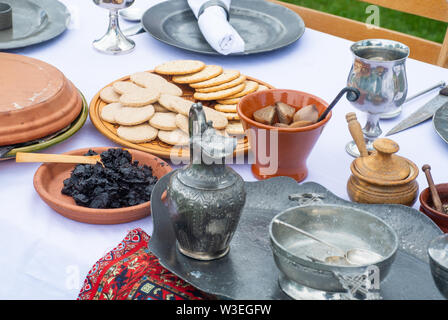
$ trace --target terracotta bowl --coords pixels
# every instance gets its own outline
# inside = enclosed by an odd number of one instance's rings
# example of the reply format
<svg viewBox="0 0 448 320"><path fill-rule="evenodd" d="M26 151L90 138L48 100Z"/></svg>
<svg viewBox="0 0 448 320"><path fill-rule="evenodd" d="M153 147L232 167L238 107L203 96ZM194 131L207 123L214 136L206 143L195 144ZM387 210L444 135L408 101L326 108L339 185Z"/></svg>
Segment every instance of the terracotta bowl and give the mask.
<svg viewBox="0 0 448 320"><path fill-rule="evenodd" d="M85 223L96 224L115 224L124 223L140 219L150 215L150 201L135 206L113 209L94 209L77 205L72 197L62 194L63 182L65 179L69 178L75 165L71 164L47 163L39 167L34 176L34 187L42 199L53 209L60 214L70 219ZM163 176L173 170L166 162L155 156L141 151L130 149L126 149L131 153L133 160L138 160L140 165L146 164L153 169L153 175L160 179ZM97 148L85 148L72 151L65 153L72 155L83 155L91 149L98 153L98 154L110 148L106 147L99 147Z"/></svg>
<svg viewBox="0 0 448 320"><path fill-rule="evenodd" d="M440 213L434 209L431 194L429 188L425 188L420 194L419 201L420 199L420 211L425 214L435 222L444 233L448 233L448 215ZM443 184L439 184L435 186L439 194L442 204L448 204L448 182Z"/></svg>
<svg viewBox="0 0 448 320"><path fill-rule="evenodd" d="M252 172L259 179L265 179L277 176L287 176L293 178L299 182L305 179L308 173L306 165L306 161L319 137L324 127L331 117L331 112L320 122L306 127L298 128L278 128L262 124L253 120L253 113L257 110L273 104L279 101L290 105L297 109L312 104L316 105L320 115L329 106L325 101L313 95L303 92L293 90L281 89L272 89L253 93L242 98L237 105L237 110L249 140L249 144L255 161L252 165ZM275 133L279 133L277 140ZM270 157L271 161L267 161Z"/></svg>

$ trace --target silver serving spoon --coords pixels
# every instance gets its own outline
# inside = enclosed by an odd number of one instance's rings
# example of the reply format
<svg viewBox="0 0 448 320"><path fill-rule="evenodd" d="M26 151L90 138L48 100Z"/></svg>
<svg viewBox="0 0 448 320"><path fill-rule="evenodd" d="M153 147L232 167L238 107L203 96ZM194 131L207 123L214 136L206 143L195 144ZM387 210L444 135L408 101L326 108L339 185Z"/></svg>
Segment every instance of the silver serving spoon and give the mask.
<svg viewBox="0 0 448 320"><path fill-rule="evenodd" d="M121 17L125 20L132 22L140 22L144 12L142 9L136 8L125 8L127 9L120 10L119 13L120 17Z"/></svg>
<svg viewBox="0 0 448 320"><path fill-rule="evenodd" d="M119 15L125 20L132 22L141 22L141 19L144 13L145 12L141 9L137 8L128 8L119 11ZM128 37L136 35L142 33L146 32L145 31L141 23L123 30L123 34Z"/></svg>
<svg viewBox="0 0 448 320"><path fill-rule="evenodd" d="M324 262L331 264L340 265L361 265L372 264L377 262L383 259L384 257L372 251L364 249L356 248L346 251L334 245L316 237L313 235L297 227L283 221L275 219L274 222L288 227L312 239L336 250L340 252L342 256L332 256L326 257ZM313 258L312 260L320 261L320 260Z"/></svg>

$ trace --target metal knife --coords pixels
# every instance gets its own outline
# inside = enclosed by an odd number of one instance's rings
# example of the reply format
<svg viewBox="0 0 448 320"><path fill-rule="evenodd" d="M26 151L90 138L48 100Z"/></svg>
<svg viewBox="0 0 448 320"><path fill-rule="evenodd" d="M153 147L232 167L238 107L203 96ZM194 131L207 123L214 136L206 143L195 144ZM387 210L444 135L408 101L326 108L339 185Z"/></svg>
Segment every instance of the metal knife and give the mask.
<svg viewBox="0 0 448 320"><path fill-rule="evenodd" d="M448 103L448 86L447 86L440 90L438 95L417 110L390 130L386 135L387 136L394 134L414 126L429 119L433 117L434 114L439 108Z"/></svg>

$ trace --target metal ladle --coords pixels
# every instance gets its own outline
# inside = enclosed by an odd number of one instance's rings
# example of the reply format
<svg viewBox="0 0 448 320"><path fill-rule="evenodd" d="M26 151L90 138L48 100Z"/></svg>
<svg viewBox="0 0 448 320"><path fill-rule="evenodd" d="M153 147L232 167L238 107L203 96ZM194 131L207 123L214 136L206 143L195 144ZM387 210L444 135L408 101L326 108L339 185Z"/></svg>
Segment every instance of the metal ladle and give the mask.
<svg viewBox="0 0 448 320"><path fill-rule="evenodd" d="M356 248L345 251L344 250L313 235L301 229L283 221L275 219L274 222L288 227L312 239L336 250L343 254L340 256L330 256L325 258L325 261L321 261L317 259L313 258L311 259L321 262L338 265L359 265L372 264L379 261L384 257L372 251L364 249Z"/></svg>

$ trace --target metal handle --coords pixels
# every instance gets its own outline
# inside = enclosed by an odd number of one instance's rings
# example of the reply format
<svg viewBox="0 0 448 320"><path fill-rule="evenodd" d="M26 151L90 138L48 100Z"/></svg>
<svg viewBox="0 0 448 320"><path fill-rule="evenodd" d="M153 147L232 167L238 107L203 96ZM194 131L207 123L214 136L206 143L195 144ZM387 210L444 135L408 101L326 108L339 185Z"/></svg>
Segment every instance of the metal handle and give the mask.
<svg viewBox="0 0 448 320"><path fill-rule="evenodd" d="M406 103L412 100L433 90L438 88L445 87L446 83L445 81L441 81L431 87L428 88L417 93L413 95L408 97L405 102Z"/></svg>
<svg viewBox="0 0 448 320"><path fill-rule="evenodd" d="M356 101L360 96L360 92L358 89L351 87L344 87L346 88L342 89L336 97L328 107L322 114L318 119L317 122L319 122L323 120L337 103L344 94L347 93L347 99L352 102Z"/></svg>

